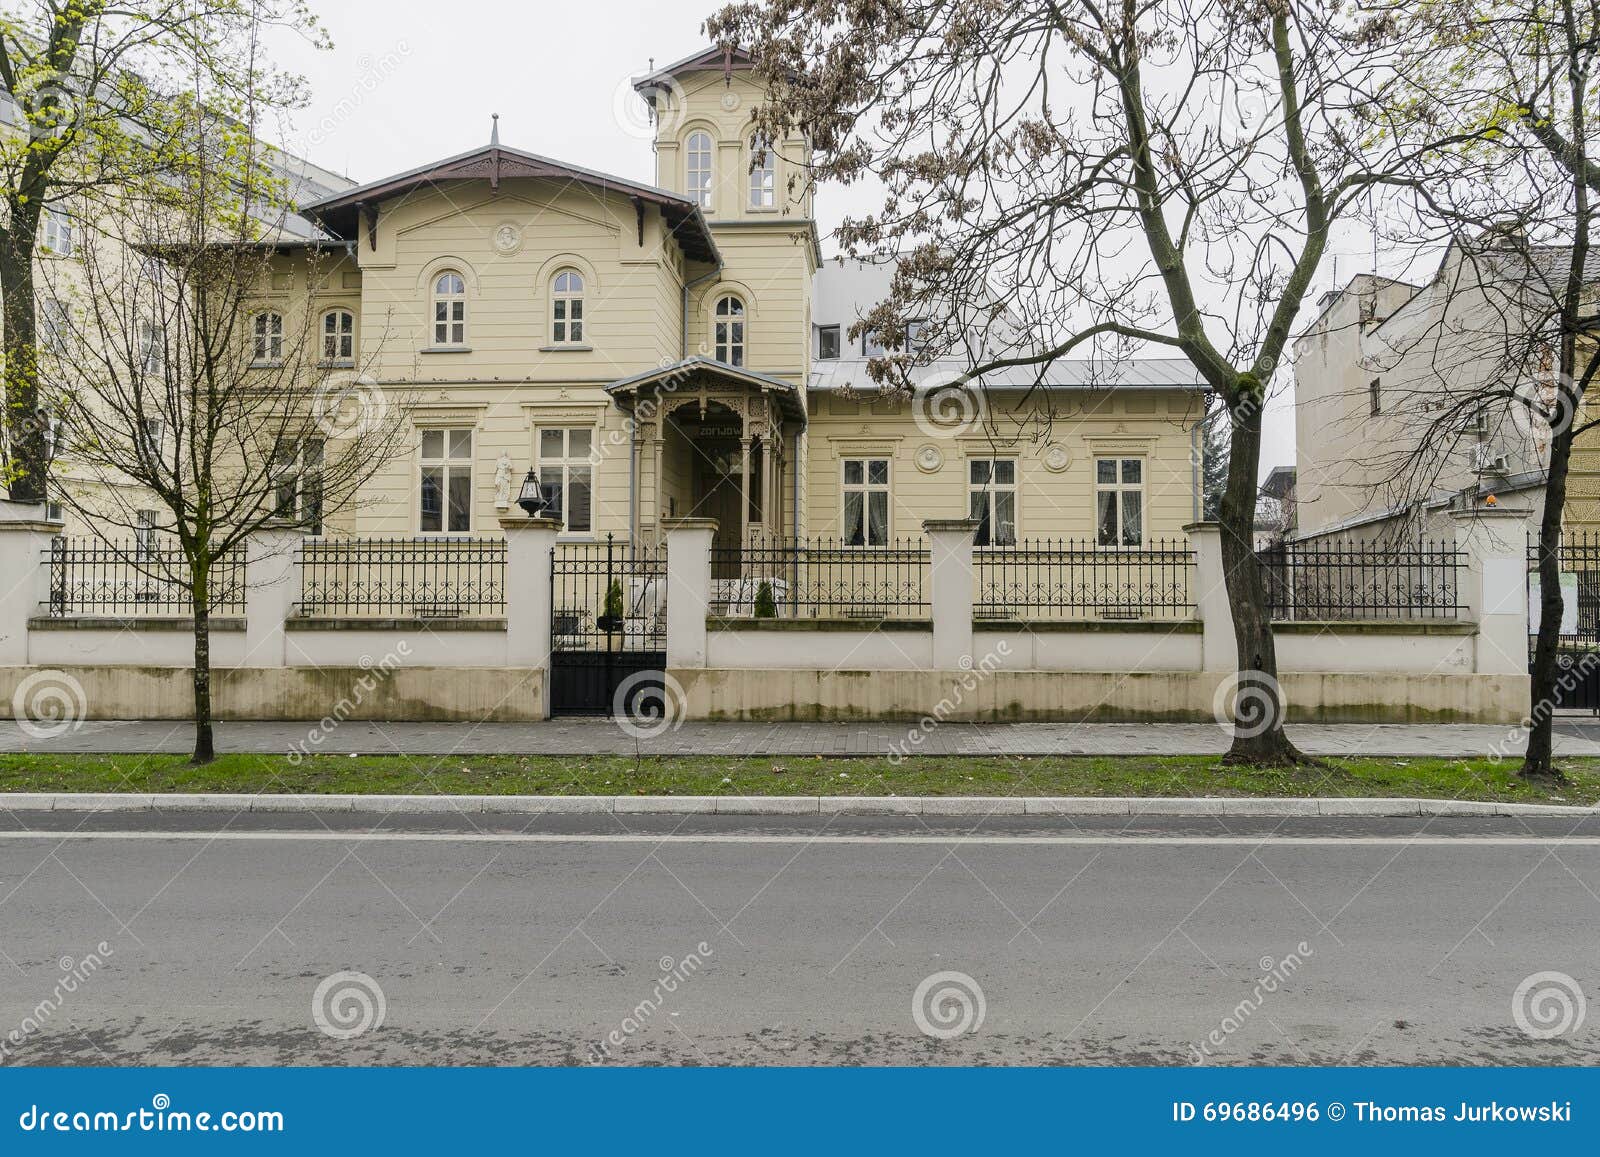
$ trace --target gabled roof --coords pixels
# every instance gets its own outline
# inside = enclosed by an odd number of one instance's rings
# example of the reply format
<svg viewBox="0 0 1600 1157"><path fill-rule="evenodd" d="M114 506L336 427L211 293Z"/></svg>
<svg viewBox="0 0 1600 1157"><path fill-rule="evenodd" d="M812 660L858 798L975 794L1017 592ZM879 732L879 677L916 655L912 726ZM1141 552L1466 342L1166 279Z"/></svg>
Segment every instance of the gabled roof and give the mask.
<svg viewBox="0 0 1600 1157"><path fill-rule="evenodd" d="M721 259L699 206L688 198L653 186L561 162L494 142L490 144L301 206L300 214L344 240L357 238L361 208L423 188L453 181L487 181L496 186L501 180L529 178L571 182L627 197L640 207L646 204L657 206L686 256L695 261L716 262Z"/></svg>
<svg viewBox="0 0 1600 1157"><path fill-rule="evenodd" d="M694 375L702 375L736 385L776 393L804 425L805 421L805 406L796 385L781 378L742 367L738 367L701 355L695 355L688 358L615 381L604 387L611 396L633 392L644 386L670 382L687 383ZM685 385L684 394L689 395L694 392Z"/></svg>
<svg viewBox="0 0 1600 1157"><path fill-rule="evenodd" d="M720 70L727 74L737 71L749 71L753 69L753 59L744 50L713 45L698 51L660 69L654 70L633 82L633 87L649 98L651 93L679 75L696 71Z"/></svg>

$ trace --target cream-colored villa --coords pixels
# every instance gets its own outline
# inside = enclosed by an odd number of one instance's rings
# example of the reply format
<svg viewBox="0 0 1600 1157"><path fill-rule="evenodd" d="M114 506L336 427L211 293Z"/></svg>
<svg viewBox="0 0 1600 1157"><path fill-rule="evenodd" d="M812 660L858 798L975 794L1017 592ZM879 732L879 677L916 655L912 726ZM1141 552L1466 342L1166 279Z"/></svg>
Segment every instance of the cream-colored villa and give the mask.
<svg viewBox="0 0 1600 1157"><path fill-rule="evenodd" d="M863 547L921 535L924 518L980 517L979 542L1068 537L1131 548L1178 535L1198 510L1194 428L1203 407L1197 379L1185 361L1059 366L1045 388L1029 395L1021 383L989 382L984 421L950 423L929 416L915 398L880 397L865 373L874 342L847 333L887 287L888 271L824 261L807 185L792 181L807 146L798 135L761 149L749 137L749 112L761 95L743 58L710 49L638 80L657 127L655 185L615 177L490 141L486 146L300 205L303 235L282 238L278 271L255 319L254 355L271 360L286 317L302 317L308 289L319 331L314 348L332 374L358 372L405 400L414 428L409 454L383 473L376 491L333 530L364 535L492 535L531 467L567 537L652 537L665 517L712 516L726 544L749 532L824 537ZM306 285L313 251L318 285Z"/></svg>

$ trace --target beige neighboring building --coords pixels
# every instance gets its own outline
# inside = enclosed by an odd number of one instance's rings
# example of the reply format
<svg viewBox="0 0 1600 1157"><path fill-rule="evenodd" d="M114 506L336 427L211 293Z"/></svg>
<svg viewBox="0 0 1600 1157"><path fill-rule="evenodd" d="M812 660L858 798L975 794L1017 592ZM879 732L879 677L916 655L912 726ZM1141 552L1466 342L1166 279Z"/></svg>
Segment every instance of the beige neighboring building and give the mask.
<svg viewBox="0 0 1600 1157"><path fill-rule="evenodd" d="M889 271L822 261L811 194L797 176L807 145L797 134L762 151L749 140L749 110L763 97L744 58L710 49L642 78L634 86L655 111L656 183L644 184L540 156L499 142L301 203L299 225L278 244L277 268L251 327L268 336L309 313L318 331L310 352L339 388L344 377L404 402L412 427L408 448L329 533L410 536L494 534L531 468L568 539L655 538L664 518L715 517L721 546L758 532L831 538L863 547L921 535L923 519L980 516L982 542L1064 537L1135 548L1179 537L1200 508L1196 424L1204 411L1200 380L1184 360L1061 364L1040 390L1022 377L987 382L980 413L949 415L927 396L881 397L866 377L871 339L849 339L850 324L881 297ZM937 386L951 364L923 371ZM269 339L253 352L269 362L275 349Z"/></svg>
<svg viewBox="0 0 1600 1157"><path fill-rule="evenodd" d="M1366 538L1419 533L1434 539L1453 535L1449 511L1494 499L1496 504L1526 511L1530 527L1536 527L1541 511L1551 432L1521 407L1505 401L1469 405L1503 370L1501 358L1517 332L1517 315L1504 289L1484 286L1479 271L1452 248L1433 278L1420 286L1363 273L1321 299L1321 311L1295 344L1296 422L1296 537L1335 535ZM1566 519L1569 525L1600 526L1600 441L1587 434L1574 449ZM1549 375L1538 372L1511 386L1530 397L1549 387ZM1451 417L1450 431L1426 436L1443 414ZM1552 271L1566 260L1565 250L1549 250Z"/></svg>

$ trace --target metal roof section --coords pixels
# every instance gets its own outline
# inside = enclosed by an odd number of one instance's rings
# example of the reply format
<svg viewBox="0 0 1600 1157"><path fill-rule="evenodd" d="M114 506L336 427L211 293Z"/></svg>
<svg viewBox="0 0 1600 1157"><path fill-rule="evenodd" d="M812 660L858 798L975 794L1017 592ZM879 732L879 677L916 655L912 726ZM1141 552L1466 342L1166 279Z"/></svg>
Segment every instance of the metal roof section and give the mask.
<svg viewBox="0 0 1600 1157"><path fill-rule="evenodd" d="M1139 358L1114 361L1094 359L1059 359L1044 371L1028 366L1009 367L983 375L980 381L983 388L999 390L1023 390L1036 387L1049 390L1076 391L1115 390L1205 390L1209 388L1188 358ZM876 392L881 388L867 374L868 358L815 361L807 388L817 393L845 391ZM911 371L913 387L931 378L960 376L967 368L967 362L957 359L940 359Z"/></svg>

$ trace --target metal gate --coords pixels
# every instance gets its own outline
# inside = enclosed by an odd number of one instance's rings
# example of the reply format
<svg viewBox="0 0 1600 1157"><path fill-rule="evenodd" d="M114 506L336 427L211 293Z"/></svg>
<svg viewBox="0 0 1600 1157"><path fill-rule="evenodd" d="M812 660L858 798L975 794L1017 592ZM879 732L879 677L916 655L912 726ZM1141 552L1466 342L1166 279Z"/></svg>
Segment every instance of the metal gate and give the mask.
<svg viewBox="0 0 1600 1157"><path fill-rule="evenodd" d="M1567 533L1561 543L1558 566L1563 578L1564 623L1557 645L1557 670L1552 705L1557 710L1580 710L1600 714L1600 537L1587 533ZM1528 568L1531 579L1537 580L1538 549L1530 535L1528 547ZM1531 603L1539 597L1537 581L1530 581L1530 610L1537 610ZM1536 641L1530 633L1529 644L1530 670Z"/></svg>
<svg viewBox="0 0 1600 1157"><path fill-rule="evenodd" d="M557 544L551 555L551 713L558 715L644 715L663 704L666 658L666 545L638 543L608 535L602 542Z"/></svg>

